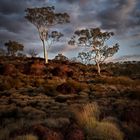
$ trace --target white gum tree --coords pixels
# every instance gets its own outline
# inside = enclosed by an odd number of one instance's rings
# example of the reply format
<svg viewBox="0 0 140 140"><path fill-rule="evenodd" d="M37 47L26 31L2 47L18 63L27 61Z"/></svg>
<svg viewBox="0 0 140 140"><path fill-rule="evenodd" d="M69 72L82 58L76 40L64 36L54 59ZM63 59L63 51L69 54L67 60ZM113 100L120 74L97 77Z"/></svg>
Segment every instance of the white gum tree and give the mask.
<svg viewBox="0 0 140 140"><path fill-rule="evenodd" d="M85 47L89 48L89 51L87 52L83 52L79 53L78 57L86 59L87 61L94 60L97 66L99 76L100 74L101 76L101 71L100 64L104 62L108 57L112 57L119 49L119 45L117 44L114 45L110 47L106 44L105 43L106 41L110 39L110 37L114 35L114 33L112 32L103 32L99 29L101 28L91 28L89 29L84 29L76 30L74 33L74 34L68 43L68 44L73 45Z"/></svg>
<svg viewBox="0 0 140 140"><path fill-rule="evenodd" d="M57 31L50 31L50 28L58 24L70 23L68 22L70 22L69 18L70 19L69 15L66 13L55 13L55 8L53 5L52 7L48 7L34 8L28 8L25 10L26 14L25 18L33 24L38 30L39 35L40 39L42 42L44 54L45 63L47 64L48 62L48 50L52 45L52 43L59 40L63 35L63 34Z"/></svg>

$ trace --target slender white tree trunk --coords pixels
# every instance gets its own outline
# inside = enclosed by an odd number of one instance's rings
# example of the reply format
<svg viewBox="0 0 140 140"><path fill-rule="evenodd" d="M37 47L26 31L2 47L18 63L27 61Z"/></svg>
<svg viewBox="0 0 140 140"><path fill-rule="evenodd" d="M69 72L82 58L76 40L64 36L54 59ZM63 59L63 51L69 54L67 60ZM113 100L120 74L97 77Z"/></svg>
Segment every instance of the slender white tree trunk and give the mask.
<svg viewBox="0 0 140 140"><path fill-rule="evenodd" d="M43 40L42 39L43 47L44 54L45 64L49 63L48 62L48 53L45 45L45 41Z"/></svg>
<svg viewBox="0 0 140 140"><path fill-rule="evenodd" d="M100 65L97 61L96 63L98 71L98 75L101 76L101 70Z"/></svg>

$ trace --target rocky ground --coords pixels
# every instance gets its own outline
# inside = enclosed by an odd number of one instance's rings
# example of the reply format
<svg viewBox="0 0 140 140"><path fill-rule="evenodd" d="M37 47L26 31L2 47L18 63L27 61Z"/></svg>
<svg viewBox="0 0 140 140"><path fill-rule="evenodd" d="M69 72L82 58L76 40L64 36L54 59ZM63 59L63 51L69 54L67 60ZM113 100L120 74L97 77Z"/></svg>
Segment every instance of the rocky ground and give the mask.
<svg viewBox="0 0 140 140"><path fill-rule="evenodd" d="M116 125L123 134L122 138L111 137L107 138L106 136L101 139L106 140L110 139L115 140L121 139L128 140L136 140L140 139L140 85L139 72L140 65L139 63L127 64L118 64L102 65L102 77L100 77L96 74L97 68L93 65L86 66L80 63L65 61L51 61L46 65L44 64L42 59L24 58L8 58L4 57L0 59L0 140L18 140L22 139L37 140L71 140L98 139L96 138L88 138L89 134L78 121L73 112L74 108L78 110L88 104L96 103L98 105L99 115L98 121L100 125L104 122L111 122Z"/></svg>

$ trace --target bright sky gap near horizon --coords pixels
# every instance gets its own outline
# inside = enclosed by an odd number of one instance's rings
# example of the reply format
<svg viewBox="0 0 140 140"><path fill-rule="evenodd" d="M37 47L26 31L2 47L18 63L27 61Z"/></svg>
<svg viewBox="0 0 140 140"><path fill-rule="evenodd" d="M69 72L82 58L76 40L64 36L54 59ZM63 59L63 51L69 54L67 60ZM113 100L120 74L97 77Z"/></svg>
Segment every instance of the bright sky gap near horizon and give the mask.
<svg viewBox="0 0 140 140"><path fill-rule="evenodd" d="M71 19L69 24L57 25L56 24L55 28L61 31L64 35L60 42L53 45L49 51L49 58L54 58L58 53L62 53L70 58L76 57L78 53L81 49L74 47L68 45L67 43L70 38L75 30L79 28L92 28L99 27L105 31L113 31L115 34L113 38L110 38L109 45L117 43L121 44L120 45L120 49L118 53L113 56L117 58L126 56L131 58L131 56L140 58L140 0L1 0L0 3L0 46L2 47L5 42L9 40L13 40L17 41L21 43L25 46L25 52L29 50L30 48L34 48L38 51L40 56L43 56L43 51L42 44L39 37L36 27L30 23L24 18L25 14L25 9L27 8L36 7L55 6L57 12L66 12L70 14Z"/></svg>

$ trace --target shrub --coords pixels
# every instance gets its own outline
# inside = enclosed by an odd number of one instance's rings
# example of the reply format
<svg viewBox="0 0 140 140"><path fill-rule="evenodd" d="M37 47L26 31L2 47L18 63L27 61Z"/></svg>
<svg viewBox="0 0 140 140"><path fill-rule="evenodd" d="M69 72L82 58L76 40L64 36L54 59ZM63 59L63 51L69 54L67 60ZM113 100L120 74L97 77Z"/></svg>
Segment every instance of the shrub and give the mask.
<svg viewBox="0 0 140 140"><path fill-rule="evenodd" d="M34 133L37 134L38 137L42 140L63 140L63 137L61 133L60 132L56 132L51 130L46 127L39 124L38 125L34 125L33 128Z"/></svg>
<svg viewBox="0 0 140 140"><path fill-rule="evenodd" d="M52 131L49 133L48 132L48 136L44 139L47 140L63 140L63 135L61 133Z"/></svg>
<svg viewBox="0 0 140 140"><path fill-rule="evenodd" d="M47 137L49 132L51 131L46 127L43 126L39 124L36 124L32 126L34 127L32 128L34 133L41 139L44 139L44 137Z"/></svg>
<svg viewBox="0 0 140 140"><path fill-rule="evenodd" d="M17 73L17 68L16 70L15 65L11 64L5 64L4 67L4 75L12 75Z"/></svg>
<svg viewBox="0 0 140 140"><path fill-rule="evenodd" d="M74 111L75 117L78 123L84 130L87 137L87 140L105 140L123 140L123 133L118 129L116 125L110 122L100 121L99 120L100 111L97 104L95 103L91 103L93 104L88 104L83 107L81 111Z"/></svg>
<svg viewBox="0 0 140 140"><path fill-rule="evenodd" d="M61 93L64 94L69 94L76 93L76 91L74 87L67 83L64 83L62 84L58 86L57 86L56 90Z"/></svg>
<svg viewBox="0 0 140 140"><path fill-rule="evenodd" d="M9 140L9 133L10 133L8 128L4 128L0 129L0 139L3 140Z"/></svg>
<svg viewBox="0 0 140 140"><path fill-rule="evenodd" d="M128 77L124 76L113 77L109 76L111 77L107 76L102 76L104 77L95 77L95 79L91 82L96 84L100 83L101 84L107 84L118 85L116 84L127 86L134 86L139 85L139 80L135 80L135 81Z"/></svg>
<svg viewBox="0 0 140 140"><path fill-rule="evenodd" d="M126 86L133 86L134 85L135 86L139 84L139 82L137 81L135 81L131 79L128 77L123 76L119 76L117 77L105 77L102 79L105 83L110 84L116 84L114 85L118 84Z"/></svg>
<svg viewBox="0 0 140 140"><path fill-rule="evenodd" d="M56 89L55 85L48 85L50 84L44 86L44 88L45 92L44 90L45 95L51 96L55 96L59 93L56 91Z"/></svg>
<svg viewBox="0 0 140 140"><path fill-rule="evenodd" d="M74 87L74 89L78 92L82 91L88 88L88 85L85 83L78 82L74 80L69 80L67 81L68 85L69 85L73 87Z"/></svg>
<svg viewBox="0 0 140 140"><path fill-rule="evenodd" d="M12 77L8 76L4 76L2 77L1 75L0 80L0 89L1 91L5 90L9 90L9 89L13 88L14 84L13 86L13 81Z"/></svg>
<svg viewBox="0 0 140 140"><path fill-rule="evenodd" d="M49 128L59 129L66 128L70 123L69 119L67 118L59 117L61 118L51 118L45 119L44 124L45 122L45 126L47 126Z"/></svg>
<svg viewBox="0 0 140 140"><path fill-rule="evenodd" d="M90 104L86 104L86 105L82 107L81 112L82 116L80 117L84 117L84 120L86 120L90 117L92 117L96 120L98 120L99 119L100 111L98 106L97 103L88 103Z"/></svg>
<svg viewBox="0 0 140 140"><path fill-rule="evenodd" d="M45 82L46 81L42 78L37 78L36 80L35 78L34 85L37 87L43 85Z"/></svg>
<svg viewBox="0 0 140 140"><path fill-rule="evenodd" d="M74 130L71 132L70 133L68 136L67 140L84 140L84 136L82 131L80 130Z"/></svg>
<svg viewBox="0 0 140 140"><path fill-rule="evenodd" d="M65 74L61 71L60 67L56 67L52 69L51 72L53 76L61 76Z"/></svg>
<svg viewBox="0 0 140 140"><path fill-rule="evenodd" d="M82 108L80 111L76 110L73 111L75 115L75 117L79 125L83 128L84 128L84 129L86 133L91 133L89 132L93 130L92 129L97 125L97 119L99 119L100 112L98 107L96 103L91 103L93 104L88 104L83 107Z"/></svg>
<svg viewBox="0 0 140 140"><path fill-rule="evenodd" d="M138 140L140 137L140 125L139 125L135 123L129 122L125 122L127 123L123 123L123 129L125 130L127 139L134 139L132 138L136 137L134 138Z"/></svg>
<svg viewBox="0 0 140 140"><path fill-rule="evenodd" d="M109 140L123 140L123 135L121 131L113 124L109 122L98 122L96 127L93 129L92 133L88 136L88 140L92 139L90 138L94 139Z"/></svg>
<svg viewBox="0 0 140 140"><path fill-rule="evenodd" d="M32 134L28 134L26 135L18 136L13 140L38 140L38 137Z"/></svg>
<svg viewBox="0 0 140 140"><path fill-rule="evenodd" d="M25 115L26 113L26 117L30 119L37 119L35 118L40 119L41 119L46 117L46 113L43 111L30 106L26 106L28 107L24 107L22 110L23 114Z"/></svg>
<svg viewBox="0 0 140 140"><path fill-rule="evenodd" d="M35 63L31 64L30 69L30 74L35 75L33 76L38 76L46 74L45 73L45 65L43 63L36 61L38 62L33 62Z"/></svg>
<svg viewBox="0 0 140 140"><path fill-rule="evenodd" d="M129 89L128 93L126 90L126 94L127 98L131 99L132 100L140 100L140 93L139 95L140 91L140 88L136 88L138 87L130 89Z"/></svg>
<svg viewBox="0 0 140 140"><path fill-rule="evenodd" d="M3 118L11 118L9 117L13 118L11 117L16 117L18 113L18 108L13 104L9 104L11 105L1 105L0 108L0 117Z"/></svg>

